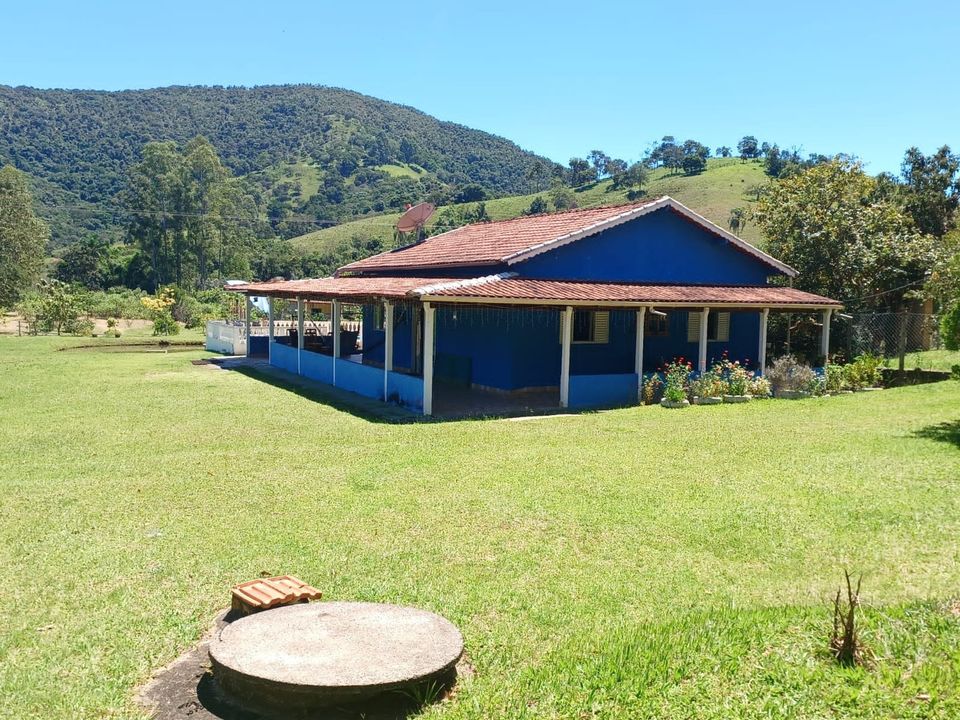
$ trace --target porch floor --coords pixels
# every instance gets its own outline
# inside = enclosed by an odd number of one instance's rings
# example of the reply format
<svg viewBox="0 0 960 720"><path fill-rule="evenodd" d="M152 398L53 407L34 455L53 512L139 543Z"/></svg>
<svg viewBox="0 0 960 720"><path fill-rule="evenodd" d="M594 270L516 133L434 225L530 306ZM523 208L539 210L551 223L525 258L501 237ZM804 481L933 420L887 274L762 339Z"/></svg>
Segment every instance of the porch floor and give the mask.
<svg viewBox="0 0 960 720"><path fill-rule="evenodd" d="M452 418L494 416L539 415L554 412L570 412L559 407L559 390L551 390L517 393L504 393L467 387L459 384L434 381L433 409L435 417Z"/></svg>

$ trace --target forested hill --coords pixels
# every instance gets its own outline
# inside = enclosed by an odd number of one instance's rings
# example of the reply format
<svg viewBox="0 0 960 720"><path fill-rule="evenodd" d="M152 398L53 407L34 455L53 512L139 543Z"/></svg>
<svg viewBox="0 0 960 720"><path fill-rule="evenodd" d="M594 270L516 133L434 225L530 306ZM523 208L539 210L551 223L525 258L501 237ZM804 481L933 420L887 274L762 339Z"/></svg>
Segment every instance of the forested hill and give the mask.
<svg viewBox="0 0 960 720"><path fill-rule="evenodd" d="M527 191L525 177L537 157L503 138L435 118L413 109L341 89L308 85L254 87L178 87L114 92L0 87L0 165L9 163L33 176L42 212L52 221L55 245L67 241L80 230L101 230L118 222L103 210L105 204L112 207L127 181L127 170L138 161L145 142L168 139L182 143L200 134L208 138L235 176L253 176L264 193L264 203L280 204L269 212L337 220L401 205L408 195L424 195L433 183L454 186L478 184L491 194L514 194Z"/></svg>

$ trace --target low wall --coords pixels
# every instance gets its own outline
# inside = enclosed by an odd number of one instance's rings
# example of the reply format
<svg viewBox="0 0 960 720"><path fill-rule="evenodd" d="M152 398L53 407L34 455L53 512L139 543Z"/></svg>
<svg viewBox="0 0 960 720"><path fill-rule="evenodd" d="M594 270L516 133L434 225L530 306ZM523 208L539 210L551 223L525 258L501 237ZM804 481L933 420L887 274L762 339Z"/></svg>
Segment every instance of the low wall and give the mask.
<svg viewBox="0 0 960 720"><path fill-rule="evenodd" d="M310 379L327 384L333 384L333 358L332 356L304 350L301 359L301 375Z"/></svg>
<svg viewBox="0 0 960 720"><path fill-rule="evenodd" d="M634 374L617 374L615 375L571 375L569 379L569 387L568 406L572 408L607 407L638 404L638 376Z"/></svg>
<svg viewBox="0 0 960 720"><path fill-rule="evenodd" d="M419 412L423 410L423 382L422 378L395 372L390 372L388 376L388 401Z"/></svg>
<svg viewBox="0 0 960 720"><path fill-rule="evenodd" d="M298 374L298 367L297 348L275 342L270 345L270 365L277 367L291 373Z"/></svg>
<svg viewBox="0 0 960 720"><path fill-rule="evenodd" d="M384 373L382 369L341 359L336 359L336 368L335 385L339 388L346 390L368 397L383 400L384 382Z"/></svg>
<svg viewBox="0 0 960 720"><path fill-rule="evenodd" d="M205 349L209 351L229 355L245 355L247 351L247 346L244 327L223 321L207 321L205 331Z"/></svg>

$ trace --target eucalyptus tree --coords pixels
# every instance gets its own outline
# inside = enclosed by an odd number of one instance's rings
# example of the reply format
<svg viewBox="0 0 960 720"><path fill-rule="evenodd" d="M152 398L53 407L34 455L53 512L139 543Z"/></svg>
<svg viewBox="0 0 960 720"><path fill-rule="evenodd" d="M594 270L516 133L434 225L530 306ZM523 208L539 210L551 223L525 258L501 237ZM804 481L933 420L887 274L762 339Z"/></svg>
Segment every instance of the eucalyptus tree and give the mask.
<svg viewBox="0 0 960 720"><path fill-rule="evenodd" d="M42 269L46 245L49 238L49 229L45 222L37 217L33 209L33 201L26 175L11 166L5 166L0 171L0 307L9 307L15 304L38 279Z"/></svg>

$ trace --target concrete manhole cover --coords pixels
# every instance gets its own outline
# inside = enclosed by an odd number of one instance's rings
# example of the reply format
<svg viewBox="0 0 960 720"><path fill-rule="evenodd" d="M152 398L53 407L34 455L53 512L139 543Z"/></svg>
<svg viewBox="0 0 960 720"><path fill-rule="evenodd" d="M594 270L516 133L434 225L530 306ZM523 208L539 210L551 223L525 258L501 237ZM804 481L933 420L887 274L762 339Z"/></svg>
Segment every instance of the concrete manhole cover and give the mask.
<svg viewBox="0 0 960 720"><path fill-rule="evenodd" d="M463 636L453 624L436 614L414 608L374 603L323 602L288 606L251 615L225 626L210 643L209 652L216 681L233 701L247 707L277 711L303 710L368 699L385 691L409 687L450 673L463 653Z"/></svg>

